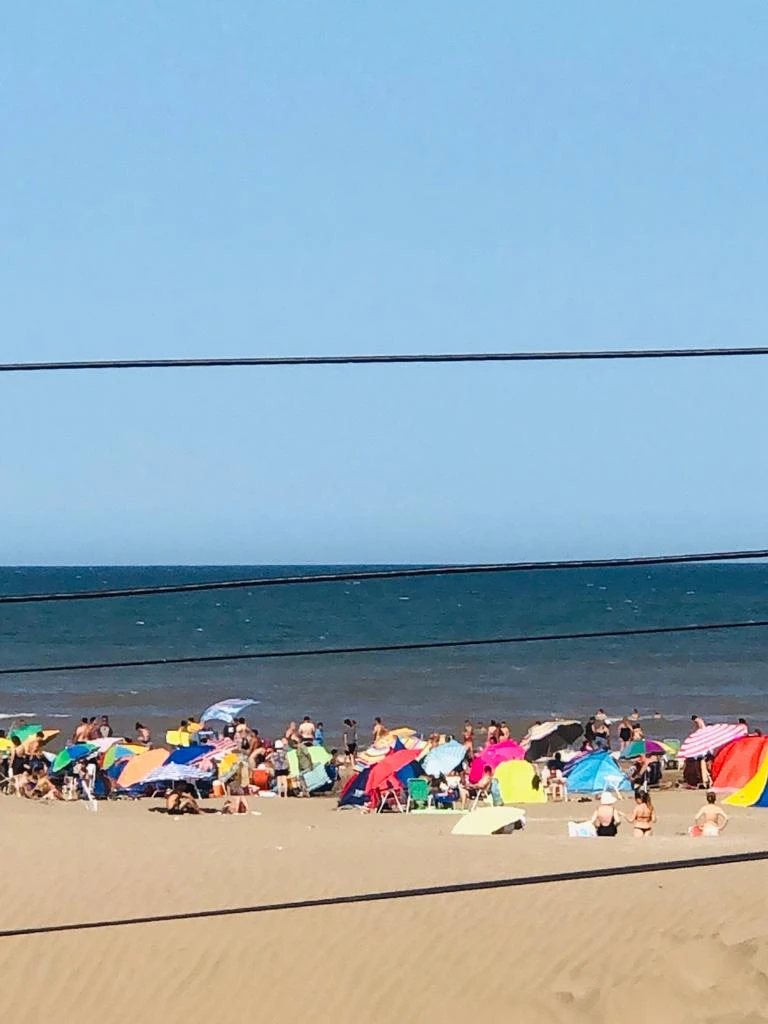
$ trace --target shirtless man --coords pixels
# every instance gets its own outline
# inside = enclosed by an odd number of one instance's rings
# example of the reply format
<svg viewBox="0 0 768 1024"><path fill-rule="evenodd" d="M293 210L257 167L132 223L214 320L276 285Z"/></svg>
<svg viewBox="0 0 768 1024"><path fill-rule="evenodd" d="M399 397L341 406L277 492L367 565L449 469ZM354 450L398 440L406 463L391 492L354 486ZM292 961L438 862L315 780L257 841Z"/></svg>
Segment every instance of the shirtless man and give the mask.
<svg viewBox="0 0 768 1024"><path fill-rule="evenodd" d="M387 734L388 729L384 726L380 717L376 717L374 721L373 730L373 742L375 743Z"/></svg>
<svg viewBox="0 0 768 1024"><path fill-rule="evenodd" d="M77 744L82 743L87 741L90 729L87 717L84 717L74 731L72 738L72 743Z"/></svg>
<svg viewBox="0 0 768 1024"><path fill-rule="evenodd" d="M727 815L716 802L716 794L708 791L705 805L698 811L694 819L694 826L688 831L692 836L717 837L727 825L729 819Z"/></svg>
<svg viewBox="0 0 768 1024"><path fill-rule="evenodd" d="M312 746L314 743L316 728L314 724L309 716L305 716L298 728L299 739L304 746Z"/></svg>

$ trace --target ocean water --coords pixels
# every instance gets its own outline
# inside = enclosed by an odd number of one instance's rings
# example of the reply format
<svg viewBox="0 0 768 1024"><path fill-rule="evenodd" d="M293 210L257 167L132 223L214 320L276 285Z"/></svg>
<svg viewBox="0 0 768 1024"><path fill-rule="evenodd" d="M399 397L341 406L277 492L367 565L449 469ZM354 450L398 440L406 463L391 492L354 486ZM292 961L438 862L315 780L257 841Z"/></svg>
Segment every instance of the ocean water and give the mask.
<svg viewBox="0 0 768 1024"><path fill-rule="evenodd" d="M409 723L422 730L458 729L466 717L486 721L492 717L520 724L551 715L586 716L599 706L616 715L637 707L646 715L661 713L667 735L682 735L693 711L713 719L740 716L763 728L768 720L768 628L710 633L550 642L409 652L0 676L0 713L5 716L24 714L51 720L107 713L121 731L130 731L137 719L161 726L227 696L251 696L262 702L251 717L268 735L306 713L322 720L331 739L339 735L343 718L352 715L365 727L378 714L391 724ZM766 618L768 610L768 565L741 564L531 572L275 587L98 601L0 606L0 668L122 660L570 632ZM123 587L329 571L332 566L0 568L0 592L5 594Z"/></svg>

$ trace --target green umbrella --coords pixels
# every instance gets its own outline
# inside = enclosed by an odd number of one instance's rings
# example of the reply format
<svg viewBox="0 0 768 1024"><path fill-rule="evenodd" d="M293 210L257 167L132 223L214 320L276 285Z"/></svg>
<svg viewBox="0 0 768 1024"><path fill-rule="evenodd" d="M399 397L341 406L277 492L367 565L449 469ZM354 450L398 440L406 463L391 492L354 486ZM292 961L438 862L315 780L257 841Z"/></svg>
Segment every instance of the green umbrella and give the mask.
<svg viewBox="0 0 768 1024"><path fill-rule="evenodd" d="M59 772L67 768L78 760L85 758L99 749L97 745L89 743L81 743L72 745L66 747L56 755L51 769L53 773Z"/></svg>
<svg viewBox="0 0 768 1024"><path fill-rule="evenodd" d="M332 759L330 754L323 746L312 746L303 748L309 755L313 767L320 765L325 765ZM287 758L290 776L293 777L298 777L300 773L298 757L296 750L292 749L287 752Z"/></svg>
<svg viewBox="0 0 768 1024"><path fill-rule="evenodd" d="M29 724L10 731L10 738L17 737L21 743L31 736L43 731L43 727L42 724Z"/></svg>

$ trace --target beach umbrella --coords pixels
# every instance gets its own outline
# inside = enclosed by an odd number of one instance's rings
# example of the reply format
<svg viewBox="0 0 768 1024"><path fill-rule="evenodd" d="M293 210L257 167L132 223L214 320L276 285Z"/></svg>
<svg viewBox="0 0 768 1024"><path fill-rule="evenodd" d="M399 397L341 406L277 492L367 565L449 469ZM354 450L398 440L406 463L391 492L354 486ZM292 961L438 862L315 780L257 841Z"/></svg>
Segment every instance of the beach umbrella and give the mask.
<svg viewBox="0 0 768 1024"><path fill-rule="evenodd" d="M304 747L312 763L312 767L323 766L329 763L331 759L331 755L324 747L318 746ZM300 774L299 759L296 749L289 749L286 754L290 777L298 777Z"/></svg>
<svg viewBox="0 0 768 1024"><path fill-rule="evenodd" d="M106 770L119 761L125 760L147 751L147 747L135 744L124 744L119 742L108 747L102 756L101 763L101 767Z"/></svg>
<svg viewBox="0 0 768 1024"><path fill-rule="evenodd" d="M513 806L481 808L465 815L458 821L452 830L453 835L482 835L503 834L525 825L525 811Z"/></svg>
<svg viewBox="0 0 768 1024"><path fill-rule="evenodd" d="M118 778L117 783L120 788L126 789L142 783L149 772L165 763L169 755L169 751L164 748L156 748L137 755L126 762Z"/></svg>
<svg viewBox="0 0 768 1024"><path fill-rule="evenodd" d="M414 750L403 749L392 752L380 762L372 767L365 791L370 795L387 785L396 781L401 785L405 785L408 779L423 775L423 770L418 761L419 752Z"/></svg>
<svg viewBox="0 0 768 1024"><path fill-rule="evenodd" d="M409 727L402 726L392 730L387 734L390 736L402 739L417 737L417 731Z"/></svg>
<svg viewBox="0 0 768 1024"><path fill-rule="evenodd" d="M467 755L467 751L463 744L455 740L439 745L428 752L422 761L422 767L427 774L434 776L444 775L451 772L462 763Z"/></svg>
<svg viewBox="0 0 768 1024"><path fill-rule="evenodd" d="M142 784L177 782L193 782L210 779L211 774L191 765L167 763L148 772L142 780Z"/></svg>
<svg viewBox="0 0 768 1024"><path fill-rule="evenodd" d="M246 698L229 698L218 702L207 708L201 715L201 722L216 721L222 721L230 723L236 718L241 716L244 710L248 707L258 704L258 700Z"/></svg>
<svg viewBox="0 0 768 1024"><path fill-rule="evenodd" d="M585 755L569 763L564 770L569 792L597 794L606 790L631 791L631 784L611 752L605 751L596 751Z"/></svg>
<svg viewBox="0 0 768 1024"><path fill-rule="evenodd" d="M42 724L28 724L17 728L10 731L9 736L11 739L16 738L22 743L31 736L36 734L42 730Z"/></svg>
<svg viewBox="0 0 768 1024"><path fill-rule="evenodd" d="M528 761L535 761L547 757L575 742L583 731L581 723L575 720L553 720L533 726L521 743L526 752L525 756Z"/></svg>
<svg viewBox="0 0 768 1024"><path fill-rule="evenodd" d="M62 771L69 767L77 761L85 758L97 752L98 748L93 743L82 743L67 746L57 754L52 764L51 771L55 773Z"/></svg>
<svg viewBox="0 0 768 1024"><path fill-rule="evenodd" d="M196 744L174 750L167 759L167 764L178 764L182 765L191 764L196 764L198 767L202 767L197 763L210 756L210 748L204 745ZM203 770L211 770L203 768Z"/></svg>
<svg viewBox="0 0 768 1024"><path fill-rule="evenodd" d="M713 754L728 743L747 734L748 730L746 725L721 723L706 726L693 732L682 744L677 756L682 760L698 758Z"/></svg>
<svg viewBox="0 0 768 1024"><path fill-rule="evenodd" d="M668 751L665 745L655 740L636 740L629 744L628 747L619 755L623 759L634 759L642 756L657 755L665 755Z"/></svg>
<svg viewBox="0 0 768 1024"><path fill-rule="evenodd" d="M510 739L490 745L473 758L468 777L471 784L476 784L483 776L485 767L488 766L495 770L498 765L510 760L522 760L526 756L523 747L514 740Z"/></svg>

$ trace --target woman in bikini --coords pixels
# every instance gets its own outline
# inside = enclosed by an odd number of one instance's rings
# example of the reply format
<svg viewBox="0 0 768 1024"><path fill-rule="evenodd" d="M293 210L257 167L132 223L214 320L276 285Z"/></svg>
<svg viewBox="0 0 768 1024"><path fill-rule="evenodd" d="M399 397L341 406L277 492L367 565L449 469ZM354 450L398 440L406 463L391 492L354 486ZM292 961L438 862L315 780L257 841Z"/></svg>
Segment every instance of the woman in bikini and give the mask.
<svg viewBox="0 0 768 1024"><path fill-rule="evenodd" d="M657 821L655 810L652 805L650 796L647 792L639 791L635 793L635 806L632 814L628 821L632 825L634 838L646 838L652 834L653 827Z"/></svg>

